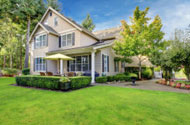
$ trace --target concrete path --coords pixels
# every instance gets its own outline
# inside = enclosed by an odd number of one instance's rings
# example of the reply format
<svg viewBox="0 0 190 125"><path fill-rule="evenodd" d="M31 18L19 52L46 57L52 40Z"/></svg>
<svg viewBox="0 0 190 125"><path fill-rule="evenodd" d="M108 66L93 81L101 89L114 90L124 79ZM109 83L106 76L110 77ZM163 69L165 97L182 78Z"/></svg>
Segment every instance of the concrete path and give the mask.
<svg viewBox="0 0 190 125"><path fill-rule="evenodd" d="M111 86L116 86L121 87L134 88L146 90L153 90L164 91L173 92L186 93L190 93L190 90L176 88L172 88L174 87L163 85L154 83L157 81L155 80L146 80L144 81L138 81L136 82L136 86L132 86L131 84L133 83L129 82L118 83L112 84L114 83L110 84L102 84L96 83L96 85L100 85Z"/></svg>

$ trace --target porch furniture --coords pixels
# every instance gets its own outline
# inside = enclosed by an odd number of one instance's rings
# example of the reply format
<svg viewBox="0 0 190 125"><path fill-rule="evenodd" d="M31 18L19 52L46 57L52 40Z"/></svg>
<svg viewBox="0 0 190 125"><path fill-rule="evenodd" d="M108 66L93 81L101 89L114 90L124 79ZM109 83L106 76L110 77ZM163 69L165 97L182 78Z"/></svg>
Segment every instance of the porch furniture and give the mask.
<svg viewBox="0 0 190 125"><path fill-rule="evenodd" d="M87 71L83 73L83 76L91 76L91 71ZM99 73L95 72L95 78L98 77L99 77Z"/></svg>
<svg viewBox="0 0 190 125"><path fill-rule="evenodd" d="M46 75L49 76L53 76L53 73L51 72L47 72Z"/></svg>
<svg viewBox="0 0 190 125"><path fill-rule="evenodd" d="M40 72L40 76L45 76L45 73L44 72Z"/></svg>
<svg viewBox="0 0 190 125"><path fill-rule="evenodd" d="M68 77L72 77L76 75L75 74L74 72L68 72L67 75Z"/></svg>
<svg viewBox="0 0 190 125"><path fill-rule="evenodd" d="M63 75L63 60L72 60L74 59L70 57L59 53L57 54L56 54L45 57L45 59L50 60L56 60L60 61L59 72L60 75Z"/></svg>

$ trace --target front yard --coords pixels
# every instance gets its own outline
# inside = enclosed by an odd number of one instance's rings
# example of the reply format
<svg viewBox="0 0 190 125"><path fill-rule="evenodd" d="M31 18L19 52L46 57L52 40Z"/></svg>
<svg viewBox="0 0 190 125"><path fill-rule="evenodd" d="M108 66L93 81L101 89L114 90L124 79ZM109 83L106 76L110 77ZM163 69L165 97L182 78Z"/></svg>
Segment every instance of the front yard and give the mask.
<svg viewBox="0 0 190 125"><path fill-rule="evenodd" d="M68 92L60 92L45 90L26 88L15 86L9 85L16 82L14 78L0 78L0 124L9 124L7 125L16 124L20 125L23 124L66 124L92 124L96 125L105 124L190 124L190 95L186 94L169 92L165 92L146 90L140 90L129 88L125 88L106 86L98 86L90 87Z"/></svg>

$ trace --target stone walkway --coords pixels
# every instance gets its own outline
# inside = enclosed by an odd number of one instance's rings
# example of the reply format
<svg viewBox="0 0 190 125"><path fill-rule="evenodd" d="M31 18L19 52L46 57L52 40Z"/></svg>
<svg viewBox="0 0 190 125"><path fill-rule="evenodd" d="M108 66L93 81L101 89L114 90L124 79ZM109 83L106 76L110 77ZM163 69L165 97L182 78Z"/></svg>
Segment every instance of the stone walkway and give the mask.
<svg viewBox="0 0 190 125"><path fill-rule="evenodd" d="M110 84L102 84L96 83L96 85L112 86L124 87L129 88L134 88L146 90L153 90L164 91L173 92L186 93L190 93L190 90L183 89L173 88L174 87L158 84L154 83L157 81L155 80L146 80L144 81L138 81L136 82L136 86L132 86L131 84L133 83L129 82L120 83L112 84L114 83Z"/></svg>

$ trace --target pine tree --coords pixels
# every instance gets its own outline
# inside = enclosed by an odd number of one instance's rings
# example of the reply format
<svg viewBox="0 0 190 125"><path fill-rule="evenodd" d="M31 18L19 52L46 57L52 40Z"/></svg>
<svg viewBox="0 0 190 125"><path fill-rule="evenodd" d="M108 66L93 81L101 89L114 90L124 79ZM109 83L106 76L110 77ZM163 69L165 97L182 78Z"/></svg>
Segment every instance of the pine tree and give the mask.
<svg viewBox="0 0 190 125"><path fill-rule="evenodd" d="M93 30L95 27L94 23L93 25L93 20L91 19L90 14L87 14L87 16L82 23L82 26L90 31L94 31Z"/></svg>

